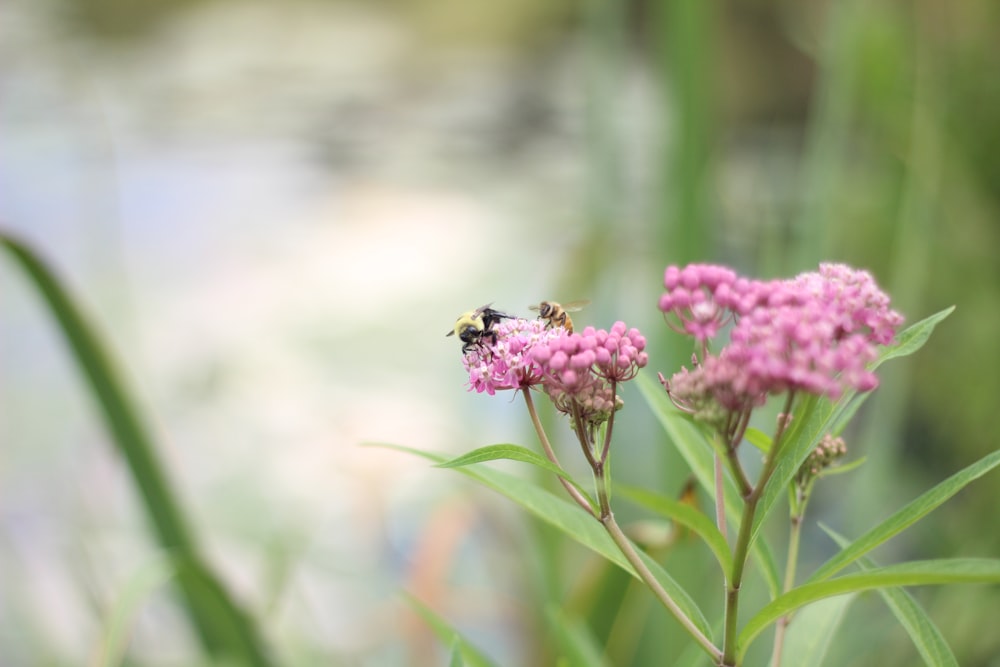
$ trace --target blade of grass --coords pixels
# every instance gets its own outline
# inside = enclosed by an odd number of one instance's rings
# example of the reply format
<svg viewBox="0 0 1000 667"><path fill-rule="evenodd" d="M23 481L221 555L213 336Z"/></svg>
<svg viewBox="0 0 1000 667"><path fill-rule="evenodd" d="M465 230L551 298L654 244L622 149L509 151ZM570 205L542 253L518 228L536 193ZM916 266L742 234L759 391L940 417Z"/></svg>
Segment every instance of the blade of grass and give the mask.
<svg viewBox="0 0 1000 667"><path fill-rule="evenodd" d="M204 649L213 656L225 656L237 659L243 664L264 666L271 663L264 652L254 624L237 605L200 556L156 454L157 447L116 367L110 352L67 289L35 251L6 232L0 231L0 244L37 290L54 318L101 412L112 441L126 462L159 543L174 560L178 584L186 604L187 614L198 635Z"/></svg>

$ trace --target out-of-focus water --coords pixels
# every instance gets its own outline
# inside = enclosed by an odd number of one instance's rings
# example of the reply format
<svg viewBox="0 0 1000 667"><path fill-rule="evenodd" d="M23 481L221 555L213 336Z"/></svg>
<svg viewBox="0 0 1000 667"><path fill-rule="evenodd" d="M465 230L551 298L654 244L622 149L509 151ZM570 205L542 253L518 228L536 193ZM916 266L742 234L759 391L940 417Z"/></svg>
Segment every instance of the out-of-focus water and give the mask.
<svg viewBox="0 0 1000 667"><path fill-rule="evenodd" d="M512 439L522 428L509 403L465 394L457 344L443 336L459 312L490 300L513 311L545 297L561 251L574 242L586 199L585 76L573 36L553 27L543 42L434 43L401 16L374 6L332 3L205 3L174 12L128 40L103 40L54 10L58 4L15 2L0 11L0 220L52 259L113 345L164 447L160 453L204 542L225 578L263 619L268 637L291 654L339 656L350 664L399 664L402 634L385 626L396 588L409 586L413 559L435 534L425 520L454 488L452 478L400 453L358 448L363 440L447 450ZM136 497L56 332L23 279L5 262L0 273L0 637L9 664L35 664L40 656L77 662L94 652L115 599L156 558ZM137 620L132 649L149 664L182 662L191 656L185 628L163 592L154 594ZM466 600L472 628L504 624ZM473 583L494 576L472 570Z"/></svg>

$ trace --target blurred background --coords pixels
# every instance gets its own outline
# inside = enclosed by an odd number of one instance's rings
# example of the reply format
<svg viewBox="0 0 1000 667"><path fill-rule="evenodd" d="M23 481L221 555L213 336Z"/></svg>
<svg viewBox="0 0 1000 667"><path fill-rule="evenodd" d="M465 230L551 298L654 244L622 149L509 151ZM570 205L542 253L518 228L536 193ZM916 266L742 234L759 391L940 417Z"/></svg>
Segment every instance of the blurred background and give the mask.
<svg viewBox="0 0 1000 667"><path fill-rule="evenodd" d="M670 374L687 356L655 310L665 265L715 261L761 277L789 276L831 259L869 268L911 323L955 303L959 307L918 355L884 366L883 384L847 435L851 456L869 457L860 471L820 484L804 537L802 573L833 552L816 519L854 537L935 483L997 447L992 424L1000 389L1000 79L1000 6L996 2L723 0L488 2L417 0L256 2L248 0L15 0L0 7L0 225L29 242L53 263L111 346L158 441L158 453L210 563L255 621L277 665L444 665L449 654L399 596L407 590L458 627L500 665L553 664L545 610L554 604L584 619L616 665L657 664L684 648L683 638L650 601L575 545L568 545L494 494L408 454L359 446L375 440L454 454L499 441L535 445L520 401L466 393L457 342L444 337L459 313L486 303L520 315L541 299L592 301L574 320L606 328L620 318L651 340L651 370ZM21 272L0 262L0 665L101 664L109 621L136 599L124 665L208 665L169 582L136 490L52 321ZM880 560L999 555L996 475L984 478L876 554ZM987 586L915 590L965 666L1000 666L1000 639L993 630L1000 592ZM676 495L688 474L637 394L627 394L616 454L615 478ZM918 656L877 595L855 601L828 665L914 665ZM668 568L714 615L719 607L703 548L686 541L664 556Z"/></svg>

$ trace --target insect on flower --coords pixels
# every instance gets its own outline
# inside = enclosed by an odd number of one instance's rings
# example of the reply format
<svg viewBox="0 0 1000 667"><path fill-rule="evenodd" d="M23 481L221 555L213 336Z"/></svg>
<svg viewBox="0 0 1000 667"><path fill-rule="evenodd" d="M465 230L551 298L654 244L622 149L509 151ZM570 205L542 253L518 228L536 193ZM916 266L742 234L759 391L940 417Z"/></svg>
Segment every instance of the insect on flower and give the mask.
<svg viewBox="0 0 1000 667"><path fill-rule="evenodd" d="M576 300L565 304L561 304L553 301L543 301L536 305L529 306L529 309L539 313L539 318L547 321L547 326L550 328L558 326L564 327L568 333L573 333L574 329L572 320L568 314L570 312L577 312L590 303L590 300Z"/></svg>
<svg viewBox="0 0 1000 667"><path fill-rule="evenodd" d="M473 347L479 345L484 338L496 341L496 335L493 331L493 326L502 319L514 317L491 308L491 304L487 304L476 309L468 311L459 316L452 330L448 332L446 336L456 335L463 342L462 349L463 353L469 352Z"/></svg>

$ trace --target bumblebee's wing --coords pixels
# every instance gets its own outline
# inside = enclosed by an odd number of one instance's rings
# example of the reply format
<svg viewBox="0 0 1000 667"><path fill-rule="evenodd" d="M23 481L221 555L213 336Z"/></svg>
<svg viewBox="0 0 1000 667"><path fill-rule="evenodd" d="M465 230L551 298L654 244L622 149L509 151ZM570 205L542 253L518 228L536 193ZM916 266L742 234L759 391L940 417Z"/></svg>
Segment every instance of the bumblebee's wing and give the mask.
<svg viewBox="0 0 1000 667"><path fill-rule="evenodd" d="M491 310L492 302L491 302L478 308L469 315L474 319L480 317L487 311Z"/></svg>
<svg viewBox="0 0 1000 667"><path fill-rule="evenodd" d="M578 312L591 303L590 300L583 299L585 300L577 300L571 301L567 303L562 304L563 310L570 312Z"/></svg>

